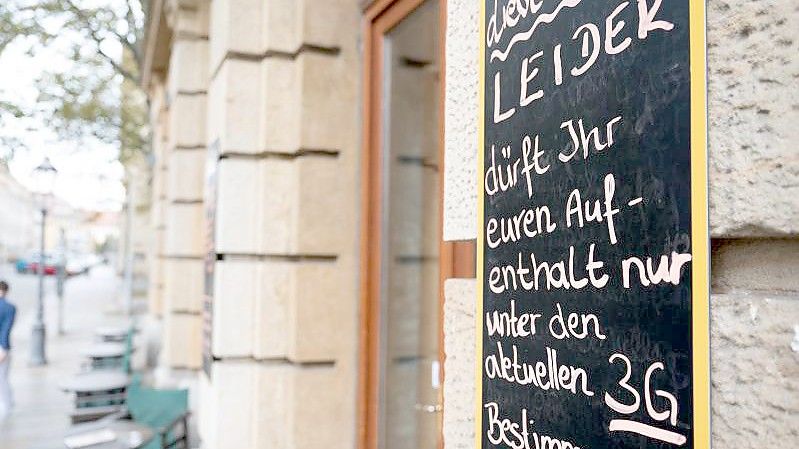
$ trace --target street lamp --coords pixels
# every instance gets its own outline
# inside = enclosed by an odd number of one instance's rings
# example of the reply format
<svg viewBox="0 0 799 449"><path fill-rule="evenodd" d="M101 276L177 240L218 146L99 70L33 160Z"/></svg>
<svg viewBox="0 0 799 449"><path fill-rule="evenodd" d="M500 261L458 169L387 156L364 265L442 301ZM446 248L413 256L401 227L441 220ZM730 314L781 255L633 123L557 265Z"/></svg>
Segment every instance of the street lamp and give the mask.
<svg viewBox="0 0 799 449"><path fill-rule="evenodd" d="M31 175L35 188L35 192L40 201L41 221L40 258L38 268L38 299L36 319L32 328L31 349L31 365L46 365L45 346L44 299L45 255L45 231L48 203L49 198L52 194L57 171L46 156L41 164L33 170Z"/></svg>

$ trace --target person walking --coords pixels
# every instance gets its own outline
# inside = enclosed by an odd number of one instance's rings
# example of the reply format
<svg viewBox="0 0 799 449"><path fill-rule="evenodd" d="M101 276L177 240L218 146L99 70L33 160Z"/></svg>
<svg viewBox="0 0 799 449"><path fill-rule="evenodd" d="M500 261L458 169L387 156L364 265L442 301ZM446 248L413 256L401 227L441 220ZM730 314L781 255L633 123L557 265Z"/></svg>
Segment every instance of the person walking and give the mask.
<svg viewBox="0 0 799 449"><path fill-rule="evenodd" d="M13 399L9 379L10 355L10 334L14 323L16 312L16 307L8 302L6 298L9 288L8 282L0 281L0 422L10 413L13 403Z"/></svg>

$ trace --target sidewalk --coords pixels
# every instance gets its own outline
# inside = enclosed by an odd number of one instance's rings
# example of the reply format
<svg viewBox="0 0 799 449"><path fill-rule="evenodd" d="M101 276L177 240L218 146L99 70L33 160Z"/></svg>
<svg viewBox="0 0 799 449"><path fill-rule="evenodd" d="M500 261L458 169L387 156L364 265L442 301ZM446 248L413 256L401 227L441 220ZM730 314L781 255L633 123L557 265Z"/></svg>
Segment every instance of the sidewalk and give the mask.
<svg viewBox="0 0 799 449"><path fill-rule="evenodd" d="M34 320L37 294L37 276L16 274L10 266L1 266L0 278L9 281L11 288L8 299L18 307L17 320L12 335L12 353L11 382L15 397L15 407L10 416L0 424L0 448L5 449L26 449L37 446L46 441L57 441L70 425L68 415L71 408L70 396L59 390L58 385L61 380L78 372L82 359L81 352L93 339L93 330L98 326L125 322L125 316L120 313L117 301L118 293L118 280L111 267L103 266L96 267L90 274L73 278L67 281L64 302L64 335L57 335L57 301L53 279L46 279L45 319L47 326L47 350L48 365L40 367L32 367L28 365L30 349L30 331Z"/></svg>

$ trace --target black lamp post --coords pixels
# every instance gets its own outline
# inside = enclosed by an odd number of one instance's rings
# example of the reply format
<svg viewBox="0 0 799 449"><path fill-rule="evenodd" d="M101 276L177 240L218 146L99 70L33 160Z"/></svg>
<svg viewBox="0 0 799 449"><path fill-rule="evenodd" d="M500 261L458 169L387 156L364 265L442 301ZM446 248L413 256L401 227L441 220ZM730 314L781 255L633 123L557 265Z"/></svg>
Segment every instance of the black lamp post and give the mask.
<svg viewBox="0 0 799 449"><path fill-rule="evenodd" d="M45 340L46 332L44 320L44 288L45 266L46 261L45 252L46 219L49 198L52 194L57 171L48 158L45 158L40 165L33 170L32 175L35 186L35 192L40 201L41 219L40 258L38 266L38 298L36 319L32 328L31 349L31 365L43 365L47 363L45 352Z"/></svg>

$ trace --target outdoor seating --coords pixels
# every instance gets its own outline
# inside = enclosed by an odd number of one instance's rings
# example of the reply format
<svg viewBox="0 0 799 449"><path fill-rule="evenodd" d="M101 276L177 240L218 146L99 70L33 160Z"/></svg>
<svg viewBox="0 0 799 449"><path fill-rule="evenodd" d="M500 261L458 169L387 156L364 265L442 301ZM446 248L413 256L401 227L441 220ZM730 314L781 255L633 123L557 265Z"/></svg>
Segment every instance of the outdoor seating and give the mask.
<svg viewBox="0 0 799 449"><path fill-rule="evenodd" d="M123 410L93 422L83 423L74 425L63 435L56 438L46 438L39 444L34 445L29 449L55 449L59 448L78 449L88 448L93 449L139 449L150 443L154 437L154 433L148 426L142 425L130 420L119 418L127 416L127 411Z"/></svg>
<svg viewBox="0 0 799 449"><path fill-rule="evenodd" d="M62 383L62 389L75 394L74 407L70 415L72 423L82 423L96 420L123 411L126 403L128 386L138 385L140 376L132 374L131 361L133 350L133 327L128 330L124 343L100 343L90 348L84 353L91 359L91 370L78 374Z"/></svg>
<svg viewBox="0 0 799 449"><path fill-rule="evenodd" d="M61 383L61 389L68 392L74 393L74 409L70 416L73 423L79 423L94 420L121 410L125 403L126 397L126 391L131 381L130 376L125 372L113 370L97 370L79 374Z"/></svg>
<svg viewBox="0 0 799 449"><path fill-rule="evenodd" d="M127 441L127 447L141 447L147 449L157 449L188 448L188 391L177 389L158 389L142 386L141 375L133 372L131 360L134 349L133 340L136 328L132 325L126 329L106 327L98 329L95 334L101 339L83 352L90 360L91 371L80 374L61 385L64 389L75 393L75 407L71 415L72 423L84 423L91 420L98 420L90 426L84 424L73 429L68 438L69 442L96 441L91 447L116 447L117 440L127 438L121 436L110 439L112 435L137 434L141 441L134 445ZM145 429L148 431L136 433L136 429ZM98 438L108 440L99 443Z"/></svg>
<svg viewBox="0 0 799 449"><path fill-rule="evenodd" d="M83 355L87 357L89 365L92 369L105 369L122 368L124 356L129 349L127 345L123 343L110 343L105 342L101 343L96 343L83 351Z"/></svg>
<svg viewBox="0 0 799 449"><path fill-rule="evenodd" d="M115 414L95 422L75 425L61 441L58 447L66 447L72 449L90 448L95 449L139 449L150 443L155 435L149 427L136 423L130 420L119 419Z"/></svg>
<svg viewBox="0 0 799 449"><path fill-rule="evenodd" d="M124 337L121 341L114 341L102 340L101 342L95 343L82 353L88 358L90 370L119 369L128 374L132 374L132 356L135 349L133 342L133 337L135 333L135 329L132 325L127 331Z"/></svg>
<svg viewBox="0 0 799 449"><path fill-rule="evenodd" d="M151 442L143 447L147 449L170 449L175 448L188 449L188 419L189 415L188 402L188 390L182 389L156 389L142 386L138 384L130 388L127 404L127 408L131 418L136 423L148 426L153 432L155 436Z"/></svg>
<svg viewBox="0 0 799 449"><path fill-rule="evenodd" d="M72 410L69 415L71 424L91 423L117 413L125 410L121 405L109 405L107 406L101 406L82 408L77 408Z"/></svg>
<svg viewBox="0 0 799 449"><path fill-rule="evenodd" d="M128 326L102 326L95 329L95 335L103 342L108 342L117 343L124 342L127 337L131 332L135 333L136 331L135 325L132 324Z"/></svg>
<svg viewBox="0 0 799 449"><path fill-rule="evenodd" d="M158 389L142 386L136 378L128 389L126 406L121 410L98 421L89 426L85 425L75 426L64 441L87 441L87 445L78 447L101 447L115 448L121 439L128 443L127 448L159 449L188 449L188 391L184 389ZM136 435L136 444L131 444L130 437L132 433ZM104 437L108 441L101 441ZM98 445L90 442L96 441Z"/></svg>

